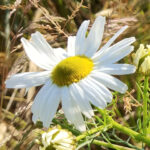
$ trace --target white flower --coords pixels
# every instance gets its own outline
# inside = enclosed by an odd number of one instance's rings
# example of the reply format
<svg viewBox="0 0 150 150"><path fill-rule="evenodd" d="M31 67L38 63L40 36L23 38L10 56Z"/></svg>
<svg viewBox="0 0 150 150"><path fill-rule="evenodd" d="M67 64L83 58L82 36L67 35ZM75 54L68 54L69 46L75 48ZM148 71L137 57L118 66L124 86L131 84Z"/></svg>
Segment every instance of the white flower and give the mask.
<svg viewBox="0 0 150 150"><path fill-rule="evenodd" d="M136 52L136 53L133 54L133 63L137 68L137 70L141 73L146 74L144 75L149 75L150 73L150 45L146 45L146 49L143 44L140 44L140 46Z"/></svg>
<svg viewBox="0 0 150 150"><path fill-rule="evenodd" d="M91 103L96 106L103 109L107 106L107 102L112 102L112 95L108 88L117 91L121 93L125 93L127 89L127 85L122 82L116 78L111 75L119 75L130 74L135 72L135 66L127 64L115 64L120 60L132 52L134 48L131 44L135 41L135 37L126 38L115 44L111 46L115 39L128 27L126 26L119 30L103 47L99 49L101 43L104 30L105 18L100 16L101 17L97 17L87 37L86 36L89 21L84 21L81 25L78 31L76 36L72 36L68 37L67 51L61 48L57 48L55 49L50 46L39 32L37 32L31 35L31 40L29 41L23 38L21 40L24 47L26 53L31 60L37 65L42 68L46 70L42 72L32 72L22 73L11 76L11 78L6 81L6 88L29 88L33 86L38 86L44 84L36 96L34 102L32 106L33 120L35 123L38 120L42 121L45 127L49 127L54 116L57 110L58 106L61 100L63 110L66 117L69 121L75 125L75 127L81 131L85 131L86 129L82 114L83 113L86 117L91 118L94 114L91 105Z"/></svg>
<svg viewBox="0 0 150 150"><path fill-rule="evenodd" d="M75 150L76 146L76 143L75 138L72 134L72 133L66 130L62 129L59 127L54 127L50 129L46 132L43 132L41 136L41 142L43 146L40 147L41 150L43 150L50 148L48 149L64 150Z"/></svg>

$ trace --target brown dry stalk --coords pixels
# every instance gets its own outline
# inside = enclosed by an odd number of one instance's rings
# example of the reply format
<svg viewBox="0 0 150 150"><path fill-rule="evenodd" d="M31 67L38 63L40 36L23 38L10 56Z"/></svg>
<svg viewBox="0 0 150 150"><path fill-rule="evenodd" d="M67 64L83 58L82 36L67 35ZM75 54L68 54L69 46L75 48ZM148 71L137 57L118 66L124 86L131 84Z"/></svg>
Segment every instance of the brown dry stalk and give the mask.
<svg viewBox="0 0 150 150"><path fill-rule="evenodd" d="M9 19L11 17L13 13L18 9L16 8L20 8L21 7L20 3L21 5L22 0L16 0L13 5L0 5L0 9L5 10L11 10L9 14Z"/></svg>
<svg viewBox="0 0 150 150"><path fill-rule="evenodd" d="M57 32L64 35L65 37L69 37L68 36L61 28L61 27L57 21L53 21L55 20L53 18L45 8L38 4L38 1L34 0L35 1L29 0L30 1L32 5L41 10L42 14L46 17L46 19L52 23L54 25Z"/></svg>
<svg viewBox="0 0 150 150"><path fill-rule="evenodd" d="M80 0L82 1L78 4L77 5L76 9L74 10L70 16L69 15L67 20L68 21L66 21L64 26L63 29L64 29L69 22L75 17L77 13L80 9L82 6L83 8L83 0Z"/></svg>

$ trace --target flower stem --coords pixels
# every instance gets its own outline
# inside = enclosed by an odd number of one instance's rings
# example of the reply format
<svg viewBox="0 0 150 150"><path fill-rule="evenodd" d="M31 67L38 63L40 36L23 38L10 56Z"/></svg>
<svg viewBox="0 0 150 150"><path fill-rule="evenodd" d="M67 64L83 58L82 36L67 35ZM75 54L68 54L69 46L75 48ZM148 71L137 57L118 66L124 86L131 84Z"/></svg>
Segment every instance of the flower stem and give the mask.
<svg viewBox="0 0 150 150"><path fill-rule="evenodd" d="M149 146L150 146L150 138L143 135L137 132L132 130L132 129L126 127L116 122L112 119L111 118L111 123L112 123L114 128L115 128L123 133L124 133L130 136L134 139L138 141L141 141L145 143Z"/></svg>
<svg viewBox="0 0 150 150"><path fill-rule="evenodd" d="M144 135L147 135L147 107L148 95L147 97L148 91L148 86L149 82L148 84L149 77L147 76L145 76L144 84L144 88L143 101L143 131Z"/></svg>
<svg viewBox="0 0 150 150"><path fill-rule="evenodd" d="M86 138L84 137L89 136L95 133L105 131L111 128L114 128L129 136L130 136L134 139L138 141L141 141L145 143L149 146L150 146L150 138L143 135L135 131L120 124L115 121L110 117L109 116L107 117L108 121L108 125L106 126L103 125L96 128L94 128L88 131L83 133L80 135L76 137L76 141L81 141L79 140Z"/></svg>
<svg viewBox="0 0 150 150"><path fill-rule="evenodd" d="M140 85L141 78L139 74L136 79L137 83L136 82L137 92L137 99L140 104L141 102L141 94L142 96ZM141 134L143 132L142 127L142 121L141 117L142 107L137 107L137 111L138 121L138 127Z"/></svg>
<svg viewBox="0 0 150 150"><path fill-rule="evenodd" d="M122 146L121 146L114 144L103 142L104 141L93 140L93 142L92 143L100 146L104 146L110 148L118 150L134 150L134 149Z"/></svg>
<svg viewBox="0 0 150 150"><path fill-rule="evenodd" d="M105 111L98 108L97 109L102 116L106 115L107 125L102 125L96 128L90 129L92 130L87 131L76 137L76 141L79 141L85 138L86 137L98 132L101 132L109 130L110 128L114 128L127 135L138 141L141 141L145 143L149 146L150 146L150 138L145 136L144 135L133 130L118 123L112 119L113 118L109 116Z"/></svg>
<svg viewBox="0 0 150 150"><path fill-rule="evenodd" d="M112 128L112 124L107 124L109 125L104 126L106 125L102 125L98 127L97 127L85 132L80 135L76 137L76 141L79 141L87 136L89 136L95 133L105 131L111 128Z"/></svg>

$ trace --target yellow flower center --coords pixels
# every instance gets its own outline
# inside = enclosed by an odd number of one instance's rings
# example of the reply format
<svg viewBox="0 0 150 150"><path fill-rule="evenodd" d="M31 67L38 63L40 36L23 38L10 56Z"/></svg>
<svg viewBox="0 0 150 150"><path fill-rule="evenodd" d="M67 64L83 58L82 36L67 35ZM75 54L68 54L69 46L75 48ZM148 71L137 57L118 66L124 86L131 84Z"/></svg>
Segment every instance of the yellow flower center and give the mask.
<svg viewBox="0 0 150 150"><path fill-rule="evenodd" d="M59 86L69 86L70 84L78 82L85 77L92 71L93 67L93 61L85 56L71 56L73 57L69 57L63 60L55 66L55 67L52 71L51 76L52 82Z"/></svg>

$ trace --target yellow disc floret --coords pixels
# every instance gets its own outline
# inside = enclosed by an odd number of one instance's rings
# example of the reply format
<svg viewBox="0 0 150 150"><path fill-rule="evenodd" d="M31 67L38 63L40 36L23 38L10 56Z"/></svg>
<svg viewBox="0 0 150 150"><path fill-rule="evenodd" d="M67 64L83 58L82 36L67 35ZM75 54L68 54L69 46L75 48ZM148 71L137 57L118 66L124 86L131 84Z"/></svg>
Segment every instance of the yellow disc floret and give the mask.
<svg viewBox="0 0 150 150"><path fill-rule="evenodd" d="M93 67L93 61L87 57L85 56L71 56L73 57L69 57L63 60L55 66L55 67L52 71L51 76L51 80L52 78L53 83L59 86L68 86L73 83L76 82L78 82L85 77L92 71Z"/></svg>

